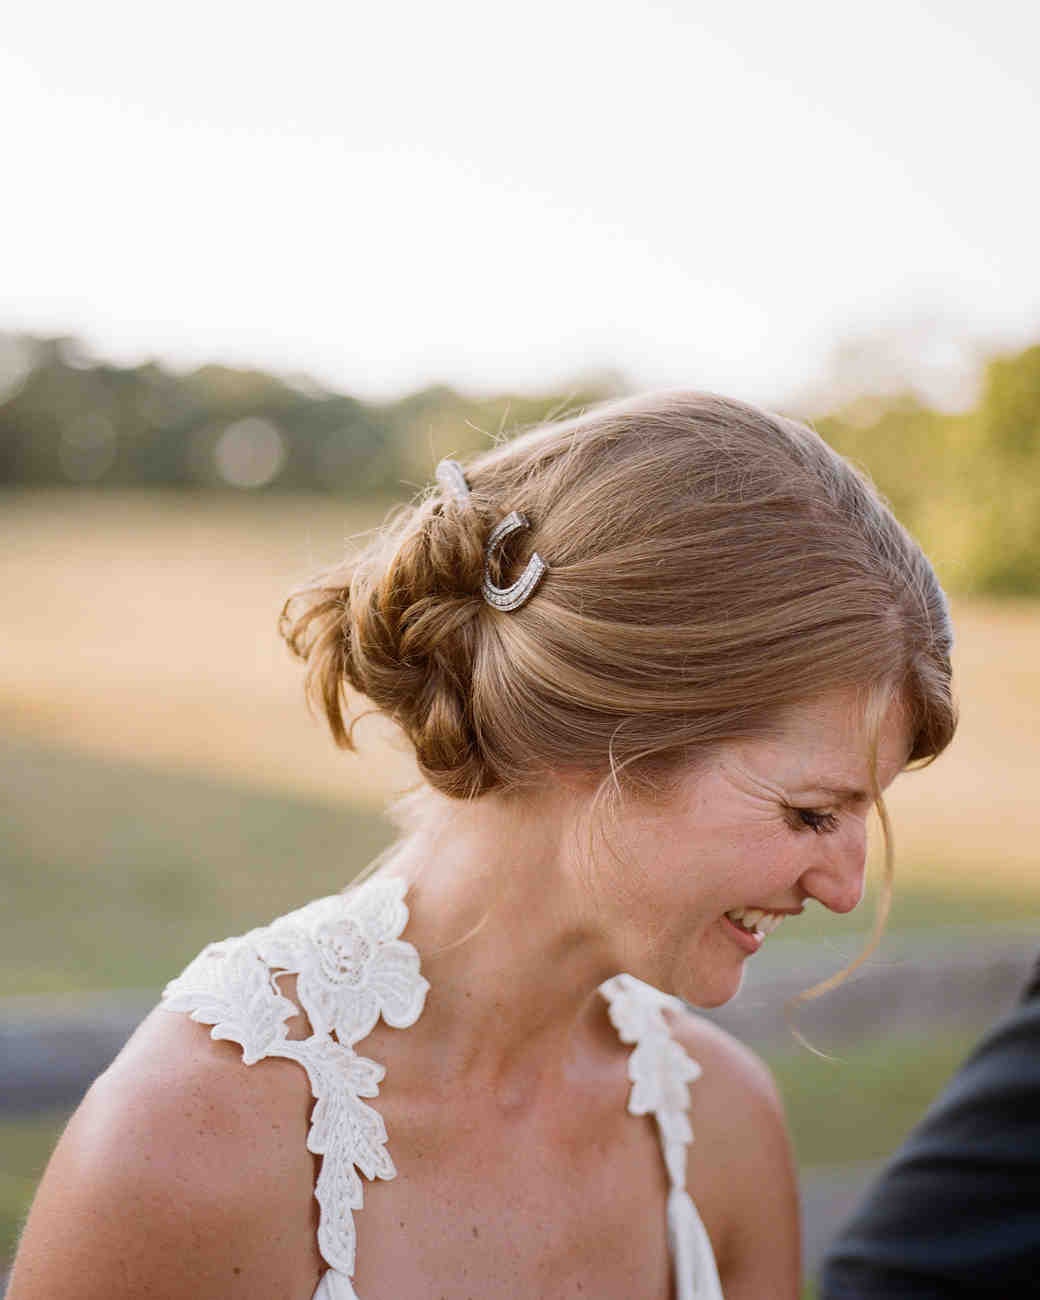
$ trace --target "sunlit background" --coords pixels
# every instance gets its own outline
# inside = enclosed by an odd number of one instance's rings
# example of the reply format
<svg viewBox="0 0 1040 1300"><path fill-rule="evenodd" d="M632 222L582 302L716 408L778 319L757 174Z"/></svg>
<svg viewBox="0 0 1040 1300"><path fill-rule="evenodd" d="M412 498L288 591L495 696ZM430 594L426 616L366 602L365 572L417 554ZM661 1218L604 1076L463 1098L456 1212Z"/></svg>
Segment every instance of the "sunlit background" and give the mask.
<svg viewBox="0 0 1040 1300"><path fill-rule="evenodd" d="M848 990L806 1013L806 1028L843 1059L822 1062L762 1025L784 1023L779 993L837 970L870 929L867 914L773 938L742 998L760 1017L745 1030L781 1077L805 1168L851 1184L895 1142L977 1032L1009 999L1006 979L983 1004L962 992L1030 951L1040 896L1040 200L1036 170L1038 10L1022 3L692 4L531 3L508 10L476 3L141 6L102 0L91 6L39 3L6 15L0 57L4 198L0 211L0 568L5 596L0 658L3 794L4 1026L146 1001L203 943L342 885L389 838L383 803L413 777L408 759L373 721L361 760L338 754L302 707L299 676L273 631L284 593L429 480L438 457L608 395L668 384L715 389L803 416L871 472L932 556L953 600L963 728L949 756L893 789L899 883L890 936L856 986L887 990L865 1021ZM13 1084L0 1103L0 1211L8 1244L69 1099L26 1098ZM948 971L947 1017L913 1001L929 970Z"/></svg>
<svg viewBox="0 0 1040 1300"><path fill-rule="evenodd" d="M313 3L300 6L191 0L162 10L109 0L83 6L41 2L7 14L0 65L5 144L3 317L10 327L77 334L102 355L126 362L158 356L186 367L214 360L303 375L368 398L442 382L489 391L554 386L591 371L618 370L636 387L693 382L774 403L821 383L837 340L882 333L911 377L945 402L962 400L976 351L1033 341L1038 300L1036 7L1003 0L981 7L962 0L882 0L866 8L802 0L786 5L531 1L523 6Z"/></svg>

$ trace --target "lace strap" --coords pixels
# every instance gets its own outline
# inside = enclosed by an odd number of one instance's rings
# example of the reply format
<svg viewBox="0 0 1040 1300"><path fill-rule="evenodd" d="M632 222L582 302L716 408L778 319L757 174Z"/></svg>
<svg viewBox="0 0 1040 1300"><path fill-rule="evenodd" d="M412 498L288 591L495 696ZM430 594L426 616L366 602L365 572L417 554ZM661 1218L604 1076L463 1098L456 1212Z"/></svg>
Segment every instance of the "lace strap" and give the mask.
<svg viewBox="0 0 1040 1300"><path fill-rule="evenodd" d="M682 1045L675 1040L663 1014L666 1009L682 1010L682 1002L624 973L606 982L600 989L608 1004L608 1013L623 1043L634 1045L628 1061L628 1073L632 1086L627 1109L633 1115L654 1115L670 1183L667 1210L668 1235L675 1277L677 1300L724 1300L709 1238L686 1186L687 1148L694 1138L687 1113L690 1107L689 1084L701 1076L701 1067L689 1057Z"/></svg>
<svg viewBox="0 0 1040 1300"><path fill-rule="evenodd" d="M324 1158L314 1191L320 1207L318 1245L329 1268L318 1294L329 1300L355 1300L351 1282L356 1260L356 1234L352 1213L364 1203L359 1171L369 1179L391 1179L397 1174L386 1147L387 1135L381 1116L361 1098L376 1098L385 1068L357 1053L354 1046L371 1031L380 1017L391 1026L405 1028L421 1015L429 985L420 973L417 950L400 938L408 919L404 881L374 876L355 891L319 899L265 927L207 948L164 990L162 1006L211 1026L211 1037L237 1042L247 1065L270 1056L295 1060L306 1070L314 1101L307 1147ZM310 1021L311 1035L303 1040L288 1038L287 1022L299 1008L281 993L276 979L283 974L296 975L296 999Z"/></svg>
<svg viewBox="0 0 1040 1300"><path fill-rule="evenodd" d="M671 1187L685 1189L687 1147L693 1136L687 1113L690 1105L688 1084L701 1076L701 1069L673 1037L663 1014L666 1008L681 1009L682 1003L625 973L606 982L600 989L608 1003L608 1012L622 1042L634 1045L628 1063L628 1075L633 1084L628 1103L629 1114L653 1115L657 1123Z"/></svg>

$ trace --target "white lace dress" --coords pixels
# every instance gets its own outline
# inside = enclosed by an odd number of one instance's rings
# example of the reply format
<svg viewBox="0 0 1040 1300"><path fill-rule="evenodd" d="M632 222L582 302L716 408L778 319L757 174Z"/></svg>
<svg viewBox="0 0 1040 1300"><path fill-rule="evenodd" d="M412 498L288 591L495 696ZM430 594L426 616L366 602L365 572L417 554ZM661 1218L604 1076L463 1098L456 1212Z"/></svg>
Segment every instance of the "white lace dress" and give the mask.
<svg viewBox="0 0 1040 1300"><path fill-rule="evenodd" d="M211 1037L237 1042L247 1066L269 1056L295 1060L306 1070L315 1100L307 1146L323 1158L314 1191L320 1207L318 1244L327 1268L312 1300L359 1300L352 1283L357 1245L354 1211L363 1208L363 1189L359 1172L369 1179L393 1179L396 1171L386 1147L387 1133L379 1113L363 1099L377 1097L385 1068L355 1050L381 1017L388 1025L403 1029L418 1021L428 989L415 948L401 938L408 918L403 881L378 875L344 894L318 899L258 930L209 946L165 989L162 1006L211 1026ZM670 1182L667 1211L676 1300L723 1300L708 1234L685 1187L687 1148L691 1140L688 1085L701 1071L672 1037L662 1011L677 1001L623 973L600 986L621 1041L632 1046L628 1070L633 1085L627 1108L632 1115L654 1115ZM301 1007L309 1019L313 1034L304 1040L288 1038L286 1023ZM297 975L297 1005L280 992L275 978L282 973Z"/></svg>

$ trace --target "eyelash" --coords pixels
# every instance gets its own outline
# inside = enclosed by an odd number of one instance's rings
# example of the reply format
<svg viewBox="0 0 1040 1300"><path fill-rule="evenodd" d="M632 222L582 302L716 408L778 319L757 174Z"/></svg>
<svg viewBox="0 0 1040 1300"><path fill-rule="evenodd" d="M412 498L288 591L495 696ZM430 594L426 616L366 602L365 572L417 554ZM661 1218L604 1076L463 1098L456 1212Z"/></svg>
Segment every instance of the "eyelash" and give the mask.
<svg viewBox="0 0 1040 1300"><path fill-rule="evenodd" d="M838 829L838 816L830 812L819 812L811 809L801 808L792 808L791 811L797 823L796 829L809 829L818 834L832 833Z"/></svg>

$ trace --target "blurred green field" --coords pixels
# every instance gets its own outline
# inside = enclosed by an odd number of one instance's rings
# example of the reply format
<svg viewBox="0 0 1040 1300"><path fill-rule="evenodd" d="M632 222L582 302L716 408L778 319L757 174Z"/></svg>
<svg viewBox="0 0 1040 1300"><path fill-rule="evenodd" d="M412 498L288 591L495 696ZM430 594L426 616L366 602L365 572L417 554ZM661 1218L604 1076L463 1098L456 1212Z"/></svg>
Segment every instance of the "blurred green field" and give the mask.
<svg viewBox="0 0 1040 1300"><path fill-rule="evenodd" d="M362 759L339 755L302 708L299 675L273 633L276 610L289 587L341 550L346 536L375 522L383 507L347 514L329 499L211 499L164 493L41 493L0 500L0 578L9 597L0 654L0 902L7 924L0 971L7 994L53 994L123 988L157 989L207 942L247 928L346 883L390 840L393 831L378 809L413 776L408 759L371 726ZM931 769L896 782L890 803L896 829L897 887L890 929L897 934L1040 929L1040 605L955 603L963 726L951 752ZM790 1044L772 1053L802 1163L832 1165L882 1156L905 1132L978 1034L974 1024L960 1033L873 1042L826 1061ZM0 1240L10 1243L63 1115L0 1122ZM813 909L769 939L773 951L819 939L820 979L841 967L870 929L870 904L841 919Z"/></svg>
<svg viewBox="0 0 1040 1300"><path fill-rule="evenodd" d="M19 924L9 927L0 954L0 978L7 993L54 993L124 987L158 988L208 941L250 928L316 896L340 890L393 836L389 824L377 813L296 796L278 796L238 783L81 755L10 737L0 744L0 788L2 792L0 907Z"/></svg>
<svg viewBox="0 0 1040 1300"><path fill-rule="evenodd" d="M0 1170L0 1279L3 1275L4 1263L12 1257L16 1241L36 1187L50 1154L68 1118L64 1109L26 1117L0 1117L0 1150L3 1154Z"/></svg>
<svg viewBox="0 0 1040 1300"><path fill-rule="evenodd" d="M11 993L160 984L201 942L263 919L350 879L390 835L378 812L389 795L415 779L410 759L376 721L361 724L362 757L339 754L302 704L300 673L275 634L275 618L285 593L385 514L385 502L346 510L330 498L209 496L166 492L34 492L0 496L0 578L9 597L0 649L0 762L5 810L0 902L19 922L0 960ZM1037 918L1040 885L1040 604L955 604L962 727L951 751L929 770L899 778L890 794L898 863L893 927L1027 923ZM823 935L850 954L870 928L869 906L842 919L812 910L771 939L771 947Z"/></svg>
<svg viewBox="0 0 1040 1300"><path fill-rule="evenodd" d="M945 1084L980 1037L978 1028L937 1035L904 1035L854 1044L830 1060L794 1046L765 1054L783 1094L800 1167L843 1165L884 1159L912 1128L940 1088Z"/></svg>
<svg viewBox="0 0 1040 1300"><path fill-rule="evenodd" d="M339 889L389 841L393 830L384 818L366 809L264 790L239 782L71 752L10 736L1 742L0 903L6 916L17 917L0 952L0 974L7 991L41 994L126 987L158 989L208 941L264 921L314 896ZM977 1036L975 1026L961 1035L890 1040L842 1050L834 1061L812 1055L792 1042L769 1056L786 1099L800 1163L832 1165L881 1157L904 1134ZM1012 888L936 890L936 872L926 871L916 888L901 888L891 923L895 933L947 926L1021 927L1027 908L1036 916L1038 900ZM63 1112L0 1122L0 1250L11 1246L41 1169L66 1117ZM834 918L812 910L788 931L800 948L813 935L834 941L819 952L821 977L842 963L837 950L867 929L869 916ZM769 943L785 942L783 929Z"/></svg>
<svg viewBox="0 0 1040 1300"><path fill-rule="evenodd" d="M268 790L374 809L415 777L410 761L377 723L363 725L364 759L343 758L302 708L299 672L275 634L275 618L286 593L317 568L341 555L350 537L379 521L386 504L345 508L328 497L220 497L162 492L30 492L0 495L0 582L8 596L0 648L0 726L11 734L67 750L235 781ZM889 797L903 877L909 864L984 894L999 876L1031 894L1040 870L1040 603L954 600L955 676L963 720L953 747L932 769L897 780Z"/></svg>
<svg viewBox="0 0 1040 1300"><path fill-rule="evenodd" d="M394 832L386 818L368 809L257 789L240 782L68 752L20 737L0 739L0 904L5 916L18 918L0 951L0 978L7 993L41 994L133 987L157 989L208 941L247 929L309 899L341 888L389 842ZM971 927L1018 928L1040 918L1040 881L1026 893L998 876L986 892L958 878L943 883L937 872L905 864L889 926L891 932ZM820 959L820 978L841 964L840 952L853 952L872 921L869 900L861 910L840 919L813 907L770 939L770 949L815 939L831 941Z"/></svg>
<svg viewBox="0 0 1040 1300"><path fill-rule="evenodd" d="M18 917L0 953L0 970L6 990L40 994L127 987L158 989L209 940L246 929L312 897L340 888L388 842L393 832L385 818L364 809L260 790L241 783L73 753L10 737L0 745L2 900L5 915ZM977 1037L979 1025L957 1035L887 1040L841 1050L833 1060L820 1058L791 1042L768 1055L787 1103L800 1163L832 1165L881 1157L901 1138ZM917 887L900 890L891 924L896 933L948 926L1021 927L1028 907L1037 915L1037 900L1012 889L935 889L936 873L924 872ZM46 1157L66 1116L61 1113L6 1120L1 1125L0 1240L11 1245ZM812 935L834 941L818 951L821 977L841 964L840 948L866 930L869 916L835 918L810 910L789 932L801 949ZM769 943L784 943L782 930Z"/></svg>

